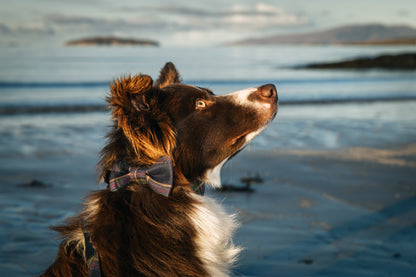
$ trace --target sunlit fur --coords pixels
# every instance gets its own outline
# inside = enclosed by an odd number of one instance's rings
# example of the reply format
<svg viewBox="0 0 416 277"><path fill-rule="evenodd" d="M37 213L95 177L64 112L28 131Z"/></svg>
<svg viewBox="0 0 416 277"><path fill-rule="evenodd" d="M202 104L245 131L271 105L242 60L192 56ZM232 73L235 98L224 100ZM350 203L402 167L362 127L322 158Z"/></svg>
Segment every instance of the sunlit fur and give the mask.
<svg viewBox="0 0 416 277"><path fill-rule="evenodd" d="M227 214L222 207L212 199L208 197L201 197L194 194L194 198L199 202L194 206L190 215L192 221L197 231L196 239L196 243L198 247L197 255L202 261L205 268L210 276L227 276L230 272L230 264L235 263L241 248L234 246L232 241L230 239L238 225L235 216Z"/></svg>
<svg viewBox="0 0 416 277"><path fill-rule="evenodd" d="M129 161L131 165L138 166L147 166L152 164L159 158L163 156L171 156L176 143L175 132L168 114L158 108L159 90L153 88L153 81L148 75L139 75L137 76L127 76L115 81L111 85L111 94L107 97L114 121L114 126L112 131L108 137L108 142L102 152L102 158L99 165L102 167L102 174L109 170L114 162L121 157Z"/></svg>

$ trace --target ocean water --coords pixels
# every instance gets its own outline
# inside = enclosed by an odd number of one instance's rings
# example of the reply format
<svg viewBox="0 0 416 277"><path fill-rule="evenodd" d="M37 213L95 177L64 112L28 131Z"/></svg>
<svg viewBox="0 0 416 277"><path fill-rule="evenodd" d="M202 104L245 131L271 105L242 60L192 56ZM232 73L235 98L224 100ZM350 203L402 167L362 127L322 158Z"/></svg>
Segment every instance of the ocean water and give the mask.
<svg viewBox="0 0 416 277"><path fill-rule="evenodd" d="M276 84L280 105L277 119L244 150L248 155L258 150L277 151L282 150L339 149L357 146L381 148L393 148L416 142L416 71L362 70L301 70L293 67L313 62L334 61L349 58L415 51L415 47L352 47L330 46L280 46L274 47L149 48L93 48L0 48L0 179L1 183L0 204L0 276L30 276L41 271L53 260L59 242L47 226L57 224L80 209L82 199L88 191L97 189L94 167L100 150L104 144L110 118L104 102L110 81L123 75L145 73L156 79L159 71L168 60L174 62L185 83L209 88L219 95L268 83ZM21 187L35 178L51 186L46 189ZM245 198L236 197L235 203L244 203Z"/></svg>
<svg viewBox="0 0 416 277"><path fill-rule="evenodd" d="M105 96L108 92L108 85L114 79L127 74L149 74L156 80L161 67L168 61L173 61L180 72L184 82L209 88L217 94L224 94L249 87L272 83L276 85L279 93L280 110L277 118L266 132L254 141L250 147L266 149L295 148L337 148L357 145L372 146L394 146L416 140L416 71L364 70L312 70L294 69L294 67L314 62L335 61L349 58L415 51L414 47L363 47L329 46L279 46L275 47L150 48L121 47L117 48L106 47L40 48L0 48L0 150L0 155L7 156L20 154L24 156L33 153L48 153L55 146L60 149L79 140L90 142L79 146L93 153L98 151L108 123L108 114L105 110Z"/></svg>

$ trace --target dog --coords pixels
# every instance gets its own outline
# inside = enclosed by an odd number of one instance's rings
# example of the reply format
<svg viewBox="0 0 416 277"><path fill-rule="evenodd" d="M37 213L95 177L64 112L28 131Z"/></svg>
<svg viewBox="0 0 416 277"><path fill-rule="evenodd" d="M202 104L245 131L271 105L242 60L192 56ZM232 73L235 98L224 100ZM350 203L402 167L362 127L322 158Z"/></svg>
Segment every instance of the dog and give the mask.
<svg viewBox="0 0 416 277"><path fill-rule="evenodd" d="M205 185L221 187L220 172L223 165L246 146L253 138L263 131L275 116L278 108L278 98L275 86L271 84L218 96L208 89L181 83L181 78L173 63L168 62L162 69L155 83L149 75L124 76L112 82L107 100L112 113L113 125L109 133L98 164L100 175L108 184L106 189L93 192L87 197L82 211L61 226L52 227L61 235L62 239L55 261L41 276L229 276L241 249L233 244L232 236L238 226L235 216L229 214L211 198L203 196Z"/></svg>

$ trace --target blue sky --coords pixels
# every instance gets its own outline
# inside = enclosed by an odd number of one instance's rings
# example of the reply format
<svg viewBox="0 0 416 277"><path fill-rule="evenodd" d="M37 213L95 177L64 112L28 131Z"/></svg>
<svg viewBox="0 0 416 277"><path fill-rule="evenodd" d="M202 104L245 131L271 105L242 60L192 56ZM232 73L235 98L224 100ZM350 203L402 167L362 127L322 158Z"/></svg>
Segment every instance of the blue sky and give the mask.
<svg viewBox="0 0 416 277"><path fill-rule="evenodd" d="M318 30L349 24L382 23L388 25L408 25L416 28L416 0L379 1L375 0L350 0L346 1L326 0L305 0L301 1L291 0L274 1L230 0L191 1L177 0L116 0L0 0L0 45L21 45L38 46L54 44L61 45L65 40L95 35L116 35L126 37L147 38L159 41L164 45L216 45L234 40L276 34L295 33Z"/></svg>

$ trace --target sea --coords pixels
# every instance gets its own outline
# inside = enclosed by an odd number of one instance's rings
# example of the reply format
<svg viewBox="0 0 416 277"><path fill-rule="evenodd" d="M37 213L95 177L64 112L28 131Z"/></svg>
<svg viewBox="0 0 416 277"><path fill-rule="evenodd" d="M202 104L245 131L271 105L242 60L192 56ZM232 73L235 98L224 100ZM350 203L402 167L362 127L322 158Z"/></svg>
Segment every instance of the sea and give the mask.
<svg viewBox="0 0 416 277"><path fill-rule="evenodd" d="M397 148L416 142L416 71L407 71L379 69L335 70L301 69L302 65L416 51L416 46L322 46L190 47L60 47L40 48L6 47L0 48L0 191L0 270L1 276L28 276L40 272L54 257L58 244L48 226L59 223L79 210L81 200L87 191L98 188L91 175L84 178L84 172L93 171L110 125L110 115L105 102L112 80L127 75L148 74L155 80L164 64L169 61L175 64L185 83L208 88L219 95L271 83L276 85L279 97L279 111L275 121L244 150L248 155L256 151L317 150L336 150L352 147ZM47 190L22 189L34 179L44 182ZM73 172L71 179L80 180L81 185L75 187L63 177L68 172Z"/></svg>
<svg viewBox="0 0 416 277"><path fill-rule="evenodd" d="M408 52L416 50L415 46L271 46L267 47L215 47L203 48L139 47L66 47L44 48L0 48L0 156L28 155L45 147L45 136L53 136L53 146L59 141L64 144L56 147L62 148L76 140L84 141L79 151L97 151L107 126L108 112L105 108L105 97L109 91L109 82L121 76L145 73L156 79L165 62L172 61L179 71L185 83L209 88L219 95L250 87L254 87L269 83L276 84L279 96L280 110L277 118L264 134L253 142L256 148L266 149L295 148L337 148L357 145L366 146L393 146L416 139L416 71L384 70L380 69L362 70L324 70L298 69L304 64L337 61L347 59Z"/></svg>

